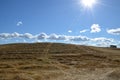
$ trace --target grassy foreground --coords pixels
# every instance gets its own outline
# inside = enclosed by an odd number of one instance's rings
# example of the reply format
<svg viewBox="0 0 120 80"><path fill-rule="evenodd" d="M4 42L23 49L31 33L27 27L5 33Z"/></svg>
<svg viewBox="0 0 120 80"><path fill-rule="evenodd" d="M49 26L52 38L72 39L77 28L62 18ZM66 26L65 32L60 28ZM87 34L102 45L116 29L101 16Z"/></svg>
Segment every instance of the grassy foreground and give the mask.
<svg viewBox="0 0 120 80"><path fill-rule="evenodd" d="M120 80L120 49L104 48L94 47L90 46L76 45L69 44L55 43L21 43L17 44L12 44L0 45L0 80Z"/></svg>

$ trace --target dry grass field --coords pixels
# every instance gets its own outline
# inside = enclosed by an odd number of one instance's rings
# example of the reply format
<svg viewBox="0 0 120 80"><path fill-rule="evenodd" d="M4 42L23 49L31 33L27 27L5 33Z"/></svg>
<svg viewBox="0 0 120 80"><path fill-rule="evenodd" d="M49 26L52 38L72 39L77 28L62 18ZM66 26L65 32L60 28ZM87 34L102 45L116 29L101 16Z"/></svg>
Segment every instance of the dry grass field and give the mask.
<svg viewBox="0 0 120 80"><path fill-rule="evenodd" d="M16 44L12 44L0 45L0 80L120 80L120 49L108 48L104 48L88 46L78 45L67 44L57 43L20 43Z"/></svg>

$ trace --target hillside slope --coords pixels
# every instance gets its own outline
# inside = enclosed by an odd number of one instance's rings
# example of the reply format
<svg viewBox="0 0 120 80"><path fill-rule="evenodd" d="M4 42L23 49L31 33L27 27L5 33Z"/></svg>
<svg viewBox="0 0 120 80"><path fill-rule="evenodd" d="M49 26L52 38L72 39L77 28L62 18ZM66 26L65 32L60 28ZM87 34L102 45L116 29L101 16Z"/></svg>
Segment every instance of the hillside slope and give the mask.
<svg viewBox="0 0 120 80"><path fill-rule="evenodd" d="M118 80L120 79L120 49L102 48L89 46L77 45L68 44L56 43L20 43L16 44L12 44L0 45L0 80L89 80L94 80L95 77L95 80ZM91 72L95 75L90 78L87 78L91 76ZM104 78L100 79L98 77L98 76ZM67 78L64 76L68 76Z"/></svg>

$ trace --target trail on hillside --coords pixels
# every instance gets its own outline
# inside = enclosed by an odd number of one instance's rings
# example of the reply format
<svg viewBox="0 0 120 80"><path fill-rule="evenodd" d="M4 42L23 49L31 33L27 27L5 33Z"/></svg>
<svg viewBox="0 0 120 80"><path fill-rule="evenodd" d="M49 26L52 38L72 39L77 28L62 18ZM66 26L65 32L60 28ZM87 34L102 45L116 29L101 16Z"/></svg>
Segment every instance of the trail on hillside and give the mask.
<svg viewBox="0 0 120 80"><path fill-rule="evenodd" d="M48 54L49 51L51 46L52 46L52 43L50 43L45 47L47 48L43 50Z"/></svg>
<svg viewBox="0 0 120 80"><path fill-rule="evenodd" d="M43 51L43 56L47 58L48 58L50 48L52 45L52 43L48 43L50 44L47 44Z"/></svg>

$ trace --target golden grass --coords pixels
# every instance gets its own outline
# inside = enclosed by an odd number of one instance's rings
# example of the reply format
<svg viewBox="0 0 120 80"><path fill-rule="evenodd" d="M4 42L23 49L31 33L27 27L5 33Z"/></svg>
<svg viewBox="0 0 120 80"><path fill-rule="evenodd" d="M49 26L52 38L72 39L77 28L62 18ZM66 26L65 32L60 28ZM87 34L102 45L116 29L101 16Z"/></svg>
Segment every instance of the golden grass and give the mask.
<svg viewBox="0 0 120 80"><path fill-rule="evenodd" d="M98 76L96 73L97 71L100 76L107 77L107 78L102 79L98 79L96 78L95 80L119 80L119 79L118 75L120 74L115 71L116 72L109 72L109 70L119 70L120 68L120 49L101 48L97 47L86 46L74 45L69 44L51 43L35 43L27 44L23 43L25 44L14 44L0 45L0 80L89 80L93 80L95 79L90 78L92 79L86 78L88 77L92 74L89 73L90 68L91 69L94 75ZM105 74L104 73L104 68L107 70L105 76L101 75L101 73ZM83 69L87 70L86 71L86 72L82 70ZM118 79L114 78L113 76L117 77ZM96 71L96 67L98 69L100 69ZM99 71L103 71L103 72L99 72ZM108 71L109 73L109 74L107 73ZM85 75L86 73L86 77Z"/></svg>

